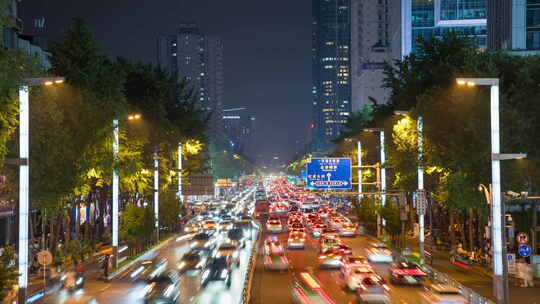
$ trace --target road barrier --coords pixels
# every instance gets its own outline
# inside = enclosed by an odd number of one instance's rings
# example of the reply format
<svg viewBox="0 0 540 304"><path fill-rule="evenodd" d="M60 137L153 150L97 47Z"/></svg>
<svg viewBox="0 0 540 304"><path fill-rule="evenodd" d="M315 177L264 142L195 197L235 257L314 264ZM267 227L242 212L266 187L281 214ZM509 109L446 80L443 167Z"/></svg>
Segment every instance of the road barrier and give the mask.
<svg viewBox="0 0 540 304"><path fill-rule="evenodd" d="M244 286L242 292L242 296L240 304L247 304L250 302L252 283L253 276L255 271L256 262L257 258L258 244L259 237L262 230L262 228L258 222L253 222L256 226L256 235L253 241L252 247L251 254L248 265L246 278L244 282Z"/></svg>

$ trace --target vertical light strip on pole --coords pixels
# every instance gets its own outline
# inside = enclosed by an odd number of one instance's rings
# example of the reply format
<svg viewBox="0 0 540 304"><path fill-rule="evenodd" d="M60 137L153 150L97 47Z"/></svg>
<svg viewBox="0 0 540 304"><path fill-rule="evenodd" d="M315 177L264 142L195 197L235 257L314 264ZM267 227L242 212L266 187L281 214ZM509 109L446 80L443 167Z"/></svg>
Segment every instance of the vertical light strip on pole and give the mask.
<svg viewBox="0 0 540 304"><path fill-rule="evenodd" d="M424 190L424 178L423 155L423 118L419 116L417 123L417 137L418 159L418 190ZM424 248L425 236L424 225L425 227L424 218L424 212L419 213L419 243L420 259L420 263L423 264L425 255ZM422 204L426 203L425 202L425 194L421 199L423 200ZM419 203L418 198L419 198L417 194L417 204Z"/></svg>
<svg viewBox="0 0 540 304"><path fill-rule="evenodd" d="M505 286L503 285L503 281L502 228L501 192L500 167L500 160L492 157L492 204L493 236L493 268L495 279L496 281L501 282L497 286L499 290L499 300L504 301ZM491 85L490 91L491 95L490 101L491 117L491 150L493 156L500 153L499 113L499 85Z"/></svg>
<svg viewBox="0 0 540 304"><path fill-rule="evenodd" d="M361 166L362 166L361 142L359 140L357 143L357 148L358 168L357 172L358 176L358 201L359 203L363 195L362 194L362 181L363 179Z"/></svg>
<svg viewBox="0 0 540 304"><path fill-rule="evenodd" d="M19 171L19 231L18 254L18 264L20 276L18 281L23 303L26 303L26 290L28 282L28 249L29 243L28 234L29 218L28 220L29 210L29 126L29 86L24 85L19 88L19 111L19 138L20 142L19 153L20 162Z"/></svg>
<svg viewBox="0 0 540 304"><path fill-rule="evenodd" d="M386 204L386 180L385 159L385 134L384 130L380 130L380 142L381 150L380 148L381 154L381 191L383 192L381 200L382 207ZM386 225L386 221L383 217L382 220L382 225L383 227Z"/></svg>
<svg viewBox="0 0 540 304"><path fill-rule="evenodd" d="M182 187L182 158L183 152L182 143L179 143L178 148L178 193L177 195L181 202L183 202Z"/></svg>
<svg viewBox="0 0 540 304"><path fill-rule="evenodd" d="M116 164L113 169L112 184L112 242L113 262L115 268L118 260L118 237L119 221L118 217L119 207L119 176ZM113 158L116 163L118 157L119 151L119 121L115 118L113 121Z"/></svg>
<svg viewBox="0 0 540 304"><path fill-rule="evenodd" d="M157 235L159 239L159 165L158 154L156 151L154 154L154 209L155 223L155 227L157 231Z"/></svg>

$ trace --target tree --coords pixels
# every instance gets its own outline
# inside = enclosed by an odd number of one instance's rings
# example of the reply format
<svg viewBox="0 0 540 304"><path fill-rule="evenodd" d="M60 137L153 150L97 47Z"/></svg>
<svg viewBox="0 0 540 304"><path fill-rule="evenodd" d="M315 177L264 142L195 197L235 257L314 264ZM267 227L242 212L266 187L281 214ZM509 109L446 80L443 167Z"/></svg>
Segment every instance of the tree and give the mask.
<svg viewBox="0 0 540 304"><path fill-rule="evenodd" d="M140 207L135 204L128 204L122 214L122 224L120 234L121 239L126 241L131 246L129 247L138 249L151 238L154 230L154 216L150 207Z"/></svg>
<svg viewBox="0 0 540 304"><path fill-rule="evenodd" d="M13 286L17 284L17 280L19 275L17 265L15 261L15 252L12 247L7 246L0 249L0 301L4 300L8 294L9 291L13 289Z"/></svg>
<svg viewBox="0 0 540 304"><path fill-rule="evenodd" d="M169 191L164 191L160 196L160 207L159 220L160 226L169 228L170 230L174 230L178 226L179 218L180 213L182 208L180 200L176 197L176 193Z"/></svg>

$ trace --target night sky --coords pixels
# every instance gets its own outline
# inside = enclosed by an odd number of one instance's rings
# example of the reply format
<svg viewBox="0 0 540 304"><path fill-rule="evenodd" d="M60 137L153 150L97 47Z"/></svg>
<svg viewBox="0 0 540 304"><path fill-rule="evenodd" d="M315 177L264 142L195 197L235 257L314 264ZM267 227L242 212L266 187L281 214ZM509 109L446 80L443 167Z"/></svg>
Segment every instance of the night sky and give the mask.
<svg viewBox="0 0 540 304"><path fill-rule="evenodd" d="M159 35L176 33L178 23L185 21L197 22L205 33L222 37L225 48L225 107L247 106L257 119L255 145L257 154L262 154L265 162L277 155L286 162L291 159L296 149L295 141L304 142L311 112L311 0L275 0L269 1L235 0L230 1L218 0L94 0L90 1L72 0L23 0L19 7L19 15L25 22L25 33L33 33L33 18L46 17L44 37L53 40L61 40L73 17L80 16L87 20L104 52L112 58L120 56L139 61L156 63L156 39Z"/></svg>

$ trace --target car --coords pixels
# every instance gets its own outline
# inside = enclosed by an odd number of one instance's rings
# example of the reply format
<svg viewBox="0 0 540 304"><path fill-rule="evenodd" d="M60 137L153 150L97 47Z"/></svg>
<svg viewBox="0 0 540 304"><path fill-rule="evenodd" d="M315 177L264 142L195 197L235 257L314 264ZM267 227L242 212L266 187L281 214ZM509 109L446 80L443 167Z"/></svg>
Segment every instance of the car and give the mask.
<svg viewBox="0 0 540 304"><path fill-rule="evenodd" d="M130 275L131 278L138 281L147 281L151 280L160 275L166 270L168 262L164 257L160 259L146 260L141 261L133 270Z"/></svg>
<svg viewBox="0 0 540 304"><path fill-rule="evenodd" d="M359 266L353 268L349 271L344 274L345 281L347 286L350 290L355 290L359 289L366 290L368 286L376 285L380 285L385 287L383 288L388 288L384 279L380 276L376 274L370 266Z"/></svg>
<svg viewBox="0 0 540 304"><path fill-rule="evenodd" d="M325 250L320 252L318 256L319 267L322 268L339 268L342 266L345 259L345 256L337 250L333 250L329 249L331 250Z"/></svg>
<svg viewBox="0 0 540 304"><path fill-rule="evenodd" d="M233 229L233 225L234 227L232 220L222 220L218 225L219 230L222 231L227 231Z"/></svg>
<svg viewBox="0 0 540 304"><path fill-rule="evenodd" d="M326 293L322 287L322 283L312 274L307 272L302 272L293 276L293 282L291 290L291 294L293 303L300 304L333 304L335 303Z"/></svg>
<svg viewBox="0 0 540 304"><path fill-rule="evenodd" d="M427 274L420 269L417 265L409 262L403 261L393 263L389 266L390 282L393 284L416 285L421 285Z"/></svg>
<svg viewBox="0 0 540 304"><path fill-rule="evenodd" d="M344 274L356 267L371 267L366 257L362 256L358 256L351 255L347 256L341 269L342 273Z"/></svg>
<svg viewBox="0 0 540 304"><path fill-rule="evenodd" d="M289 226L289 231L294 231L305 232L305 228L304 225L298 222L299 223L293 223L293 224Z"/></svg>
<svg viewBox="0 0 540 304"><path fill-rule="evenodd" d="M352 254L352 248L344 244L340 243L338 244L333 246L332 248L333 250L337 250L341 253L346 256Z"/></svg>
<svg viewBox="0 0 540 304"><path fill-rule="evenodd" d="M337 237L322 236L319 241L319 246L321 251L326 251L337 245L341 244L341 240Z"/></svg>
<svg viewBox="0 0 540 304"><path fill-rule="evenodd" d="M180 288L179 281L176 274L174 272L170 272L166 275L161 275L148 282L142 289L141 294L144 300L144 303L153 304L172 304L176 303L180 295Z"/></svg>
<svg viewBox="0 0 540 304"><path fill-rule="evenodd" d="M270 233L279 233L283 232L283 227L279 218L269 218L267 221L266 225L267 229Z"/></svg>
<svg viewBox="0 0 540 304"><path fill-rule="evenodd" d="M287 242L287 247L290 248L305 248L306 233L298 231L293 231L289 233L289 234Z"/></svg>
<svg viewBox="0 0 540 304"><path fill-rule="evenodd" d="M263 261L265 270L287 270L289 265L288 259L287 258L284 252L283 251L278 253L274 253L270 252L270 254L264 256L264 260Z"/></svg>
<svg viewBox="0 0 540 304"><path fill-rule="evenodd" d="M217 222L214 220L206 219L208 220L204 220L202 224L203 228L203 229L205 232L212 231L216 231L217 229Z"/></svg>
<svg viewBox="0 0 540 304"><path fill-rule="evenodd" d="M327 228L327 225L323 223L318 223L311 225L310 229L313 237L320 237L320 236L324 230L325 229Z"/></svg>
<svg viewBox="0 0 540 304"><path fill-rule="evenodd" d="M420 292L421 300L423 304L444 304L448 303L457 304L462 304L469 303L468 299L464 297L459 289L447 284L433 284L428 287L426 287L424 291Z"/></svg>
<svg viewBox="0 0 540 304"><path fill-rule="evenodd" d="M197 222L188 222L184 228L184 232L189 233L196 233L200 231L201 229L201 227L199 223Z"/></svg>
<svg viewBox="0 0 540 304"><path fill-rule="evenodd" d="M184 274L188 276L193 276L201 273L203 269L205 269L209 262L208 256L205 252L198 250L190 250L182 256L177 265L177 268L180 274Z"/></svg>
<svg viewBox="0 0 540 304"><path fill-rule="evenodd" d="M217 239L211 233L203 232L204 233L199 233L194 236L193 237L190 242L189 245L191 249L202 250L211 250L215 247Z"/></svg>
<svg viewBox="0 0 540 304"><path fill-rule="evenodd" d="M202 287L206 287L209 283L213 282L217 282L219 281L224 282L227 287L230 288L232 279L232 269L231 262L225 257L218 257L220 258L215 258L207 268L207 269L203 271L201 278L201 283Z"/></svg>
<svg viewBox="0 0 540 304"><path fill-rule="evenodd" d="M254 219L247 215L245 215L244 214L239 216L238 217L236 221L236 222L242 226L246 226L251 225L251 224L253 220Z"/></svg>
<svg viewBox="0 0 540 304"><path fill-rule="evenodd" d="M373 285L374 286L369 286L364 289L358 289L358 303L363 304L391 304L391 299L387 289L381 286Z"/></svg>
<svg viewBox="0 0 540 304"><path fill-rule="evenodd" d="M243 229L239 228L233 228L227 232L227 236L231 242L235 243L241 248L245 248L246 243L247 235L250 235L250 233L246 233Z"/></svg>
<svg viewBox="0 0 540 304"><path fill-rule="evenodd" d="M238 247L237 244L230 242L224 242L226 243L222 243L217 246L214 253L214 257L219 258L224 257L228 259L238 267L240 263L240 252Z"/></svg>
<svg viewBox="0 0 540 304"><path fill-rule="evenodd" d="M375 244L371 244L371 248L367 249L367 257L370 262L375 263L389 263L393 262L393 256L391 250L385 245L381 243L373 243Z"/></svg>
<svg viewBox="0 0 540 304"><path fill-rule="evenodd" d="M338 229L340 237L341 236L349 236L354 237L356 233L356 227L354 224L350 223L345 223L341 226L342 227Z"/></svg>
<svg viewBox="0 0 540 304"><path fill-rule="evenodd" d="M264 252L266 255L270 255L272 253L280 253L284 251L277 237L275 236L270 236L265 240L264 245Z"/></svg>

